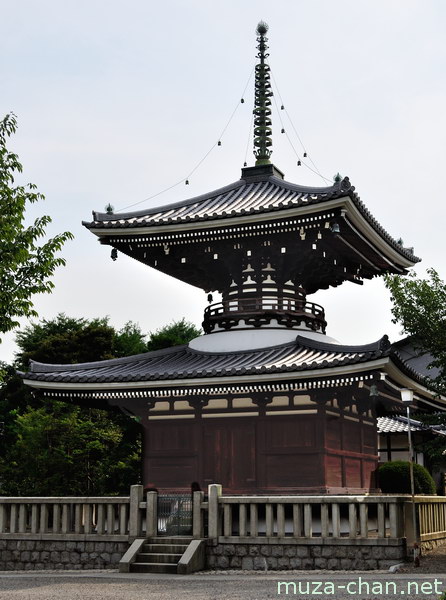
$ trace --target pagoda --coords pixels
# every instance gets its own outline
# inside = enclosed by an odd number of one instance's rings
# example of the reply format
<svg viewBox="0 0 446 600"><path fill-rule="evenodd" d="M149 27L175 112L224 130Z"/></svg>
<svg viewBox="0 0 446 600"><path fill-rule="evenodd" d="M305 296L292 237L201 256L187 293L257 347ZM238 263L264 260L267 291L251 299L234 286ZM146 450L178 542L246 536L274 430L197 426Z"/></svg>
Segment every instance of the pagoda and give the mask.
<svg viewBox="0 0 446 600"><path fill-rule="evenodd" d="M83 223L102 243L151 267L207 292L210 304L204 309L203 334L186 345L129 357L78 365L49 365L32 362L24 382L51 398L102 407L117 406L140 421L144 432L143 455L143 484L163 490L186 489L195 481L204 487L217 482L229 493L360 493L376 489L374 474L378 462L377 417L402 412L400 389L413 388L418 410L444 409L444 402L427 389L424 376L411 368L386 336L369 345L345 346L327 336L324 308L306 299L309 294L350 281L357 284L385 273L403 274L420 259L388 234L365 207L348 178L337 178L330 187L307 187L287 182L281 170L271 163L272 141L270 68L267 62L267 25L261 22L257 27L258 57L255 73L254 142L255 166L242 168L240 180L206 194L164 206L126 213L93 213L93 221ZM221 301L213 303L213 293L221 293Z"/></svg>

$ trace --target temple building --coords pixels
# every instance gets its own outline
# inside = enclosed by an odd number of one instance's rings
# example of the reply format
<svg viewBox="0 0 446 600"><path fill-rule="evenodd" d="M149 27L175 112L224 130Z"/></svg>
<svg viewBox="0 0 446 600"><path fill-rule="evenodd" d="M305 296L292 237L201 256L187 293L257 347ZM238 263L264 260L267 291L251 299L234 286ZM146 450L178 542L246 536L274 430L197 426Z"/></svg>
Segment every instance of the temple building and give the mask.
<svg viewBox="0 0 446 600"><path fill-rule="evenodd" d="M267 26L261 22L257 28L258 54L255 85L254 132L255 166L242 168L240 180L206 194L164 206L126 213L93 213L93 220L84 224L104 244L172 277L202 289L210 298L204 311L203 334L186 345L130 357L77 365L49 365L32 362L24 381L50 398L101 407L116 406L139 419L143 428L143 484L163 490L189 488L192 482L222 484L226 493L358 493L376 490L375 472L378 460L377 418L402 413L401 388L414 389L415 405L420 412L445 408L445 403L426 387L424 374L413 368L386 336L370 344L349 347L327 336L324 308L308 300L307 296L321 289L338 286L347 281L358 283L386 273L403 274L419 260L411 250L392 238L367 210L348 178L337 178L330 187L307 187L286 181L280 169L271 163L272 144L270 71L267 61ZM213 303L214 293L221 293L221 301Z"/></svg>

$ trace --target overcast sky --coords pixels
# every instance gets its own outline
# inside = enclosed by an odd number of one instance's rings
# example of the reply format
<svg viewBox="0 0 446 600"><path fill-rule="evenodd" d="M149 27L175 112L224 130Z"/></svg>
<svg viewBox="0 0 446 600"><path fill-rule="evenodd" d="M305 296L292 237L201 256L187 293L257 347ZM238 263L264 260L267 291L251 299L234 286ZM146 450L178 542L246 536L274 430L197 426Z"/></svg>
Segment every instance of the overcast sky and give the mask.
<svg viewBox="0 0 446 600"><path fill-rule="evenodd" d="M81 223L110 202L117 210L141 201L134 210L185 199L239 180L249 137L253 99L253 79L239 102L255 63L255 27L261 18L269 24L270 63L279 93L307 151L321 173L330 180L336 172L349 177L367 207L390 234L405 241L423 261L416 269L421 276L432 265L446 278L445 238L446 208L443 187L446 135L446 2L439 0L226 0L105 1L18 0L1 3L2 33L0 37L0 115L14 111L20 127L11 145L23 162L26 180L35 183L47 199L29 211L29 219L45 213L53 217L50 234L70 229L76 237L62 250L68 265L56 271L54 294L34 298L40 317L51 318L61 311L71 316L100 317L107 315L116 328L133 319L147 332L183 316L199 325L206 302L205 293L148 268L122 255L113 263L108 246L102 246ZM393 340L399 338L399 326L392 325L388 295L380 279L357 286L350 283L308 298L325 305L329 335L348 343L372 342L387 332ZM310 169L296 166L296 157L273 112L273 161L292 183L325 185ZM239 108L222 138L222 146L215 148L190 178L190 186L181 184L160 196L141 202L186 177L218 139L235 107ZM11 361L15 347L12 334L3 337L0 358ZM302 149L290 124L284 122L297 151ZM248 164L253 165L252 144L249 139Z"/></svg>

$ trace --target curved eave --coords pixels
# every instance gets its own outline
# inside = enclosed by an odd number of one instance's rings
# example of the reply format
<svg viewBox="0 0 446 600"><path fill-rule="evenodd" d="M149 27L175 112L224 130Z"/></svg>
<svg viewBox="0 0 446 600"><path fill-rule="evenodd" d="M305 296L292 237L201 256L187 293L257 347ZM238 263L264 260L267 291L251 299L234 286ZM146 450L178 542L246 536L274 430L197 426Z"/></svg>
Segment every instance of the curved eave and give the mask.
<svg viewBox="0 0 446 600"><path fill-rule="evenodd" d="M252 224L262 222L303 216L338 209L344 212L344 218L349 221L350 227L373 249L390 265L397 265L402 269L406 269L415 265L420 259L402 248L398 248L397 242L387 234L385 236L364 217L350 196L346 195L332 200L285 209L279 211L261 212L222 219L210 219L205 221L189 222L183 222L145 227L107 228L90 229L98 238L113 237L126 237L185 232L191 232L195 231Z"/></svg>
<svg viewBox="0 0 446 600"><path fill-rule="evenodd" d="M420 378L412 375L409 369L403 368L403 369L391 359L390 359L386 366L385 372L393 382L397 384L394 391L398 391L402 388L412 389L414 392L414 401L420 400L423 404L428 406L435 410L441 410L446 411L446 396L439 396L434 392L425 386Z"/></svg>
<svg viewBox="0 0 446 600"><path fill-rule="evenodd" d="M303 380L317 378L336 377L356 374L365 371L383 368L388 363L388 357L366 362L360 362L343 366L329 367L281 372L263 372L247 375L234 375L211 377L190 377L186 378L134 381L107 383L62 383L47 381L41 381L33 379L24 379L25 384L37 389L74 391L97 390L108 390L141 389L181 387L214 386L221 386L239 384L247 384L267 382L275 382L295 380Z"/></svg>
<svg viewBox="0 0 446 600"><path fill-rule="evenodd" d="M433 410L446 410L446 397L439 397L424 384L424 379L401 361L398 356L390 349L391 353L372 360L364 360L348 364L333 366L326 366L322 364L315 368L297 369L289 369L281 372L264 370L251 374L243 375L235 373L229 375L209 376L196 376L132 381L89 383L60 382L31 379L24 377L24 383L32 388L44 391L67 393L113 393L131 390L136 391L141 390L164 390L179 388L218 387L288 383L292 381L299 383L330 379L354 377L372 372L378 372L384 375L388 386L394 389L395 395L399 396L399 389L408 387L414 391L414 398Z"/></svg>

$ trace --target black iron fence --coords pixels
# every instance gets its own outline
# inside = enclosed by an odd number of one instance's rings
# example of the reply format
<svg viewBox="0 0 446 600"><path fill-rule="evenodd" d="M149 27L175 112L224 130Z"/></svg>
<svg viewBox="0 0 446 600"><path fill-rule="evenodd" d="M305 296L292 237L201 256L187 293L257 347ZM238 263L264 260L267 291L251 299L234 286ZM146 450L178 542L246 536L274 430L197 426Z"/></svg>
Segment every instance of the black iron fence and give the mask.
<svg viewBox="0 0 446 600"><path fill-rule="evenodd" d="M193 505L191 493L170 492L165 494L159 494L157 511L158 521L158 535L174 536L191 535L192 531Z"/></svg>

